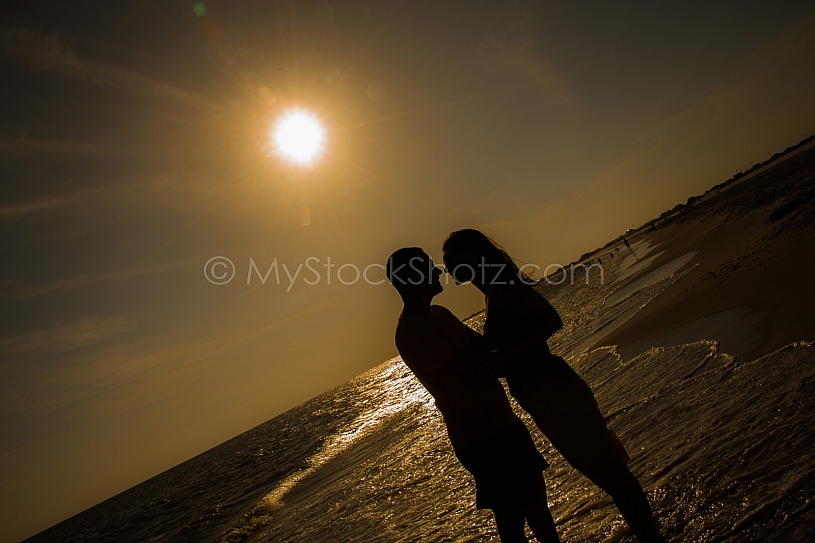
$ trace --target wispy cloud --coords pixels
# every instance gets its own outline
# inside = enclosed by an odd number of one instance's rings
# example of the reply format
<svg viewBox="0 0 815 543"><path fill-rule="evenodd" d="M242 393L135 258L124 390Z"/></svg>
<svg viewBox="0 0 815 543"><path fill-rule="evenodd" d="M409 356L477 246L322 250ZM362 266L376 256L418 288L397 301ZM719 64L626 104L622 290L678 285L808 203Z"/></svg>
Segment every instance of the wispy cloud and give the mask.
<svg viewBox="0 0 815 543"><path fill-rule="evenodd" d="M150 274L194 264L201 264L197 259L185 259L172 262L148 266L134 267L121 270L106 271L60 279L50 282L33 285L18 285L7 288L6 294L9 298L18 299L26 299L58 291L108 282L115 282L127 280Z"/></svg>
<svg viewBox="0 0 815 543"><path fill-rule="evenodd" d="M799 125L810 133L815 115L805 105L815 86L815 72L802 69L815 52L815 14L799 21L774 39L769 40L745 59L745 66L734 80L711 89L709 93L687 107L652 125L626 154L622 154L604 171L589 179L579 179L575 190L562 202L542 208L539 212L519 219L510 219L481 225L500 241L513 239L518 256L566 263L577 258L582 250L600 245L632 226L638 225L733 174L739 166L748 168L750 161L766 159L768 150L777 151L804 135L800 132L790 134L790 126ZM539 232L555 232L569 224L590 225L570 232L569 236L550 236L542 246Z"/></svg>
<svg viewBox="0 0 815 543"><path fill-rule="evenodd" d="M540 91L549 100L558 105L564 106L573 105L574 96L564 76L551 60L542 52L534 33L530 28L530 14L514 20L504 29L489 36L479 43L477 51L478 57L484 67L495 70L505 70L517 76L528 85Z"/></svg>
<svg viewBox="0 0 815 543"><path fill-rule="evenodd" d="M114 207L121 206L131 207L141 203L164 206L171 206L175 209L184 208L194 204L197 198L205 198L210 194L207 187L197 184L189 183L173 173L162 173L157 174L125 177L116 183L99 185L63 192L38 199L25 200L0 204L0 223L26 219L52 218L56 213L83 216L93 215L100 206Z"/></svg>
<svg viewBox="0 0 815 543"><path fill-rule="evenodd" d="M23 202L7 205L0 208L0 220L14 220L39 211L45 211L64 204L69 200L54 198L35 201Z"/></svg>
<svg viewBox="0 0 815 543"><path fill-rule="evenodd" d="M201 110L215 112L217 106L199 94L185 90L144 75L130 71L118 66L98 63L80 58L73 49L57 36L33 28L13 27L0 28L0 55L24 65L30 70L50 73L73 79L84 80L125 93L134 94L181 103Z"/></svg>
<svg viewBox="0 0 815 543"><path fill-rule="evenodd" d="M340 302L340 298L334 298L284 318L233 329L215 337L202 329L196 332L178 331L159 337L134 337L127 328L139 323L137 317L89 317L26 333L0 341L0 359L7 380L0 382L0 415L12 413L24 418L32 414L50 412L63 421L133 410L150 403L181 395L187 397L197 386L217 387L223 377L234 371L235 363L225 366L223 362L234 358L236 353L245 353L264 338L274 338L279 329L303 317Z"/></svg>
<svg viewBox="0 0 815 543"><path fill-rule="evenodd" d="M40 356L61 354L95 345L114 335L124 327L125 323L122 318L109 318L89 317L70 322L60 324L50 328L28 332L18 336L0 340L0 352L5 360L12 358L27 358Z"/></svg>
<svg viewBox="0 0 815 543"><path fill-rule="evenodd" d="M91 157L128 156L137 156L135 151L129 151L120 146L116 146L106 142L96 142L72 140L38 139L32 139L26 133L12 139L6 139L0 140L0 155L18 155L50 154Z"/></svg>

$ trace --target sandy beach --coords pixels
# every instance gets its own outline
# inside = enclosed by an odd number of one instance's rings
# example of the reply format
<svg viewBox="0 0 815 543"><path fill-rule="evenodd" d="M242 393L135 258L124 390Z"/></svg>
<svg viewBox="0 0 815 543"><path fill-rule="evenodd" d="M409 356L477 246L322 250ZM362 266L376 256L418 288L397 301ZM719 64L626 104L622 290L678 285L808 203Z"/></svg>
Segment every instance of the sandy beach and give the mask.
<svg viewBox="0 0 815 543"><path fill-rule="evenodd" d="M649 264L629 279L634 282L652 271L690 255L682 264L680 270L696 265L681 281L667 289L635 316L595 345L617 345L624 358L628 359L655 346L667 346L707 339L717 340L722 350L745 360L752 360L795 341L815 339L815 287L812 282L815 252L815 144L811 143L784 160L768 164L749 177L698 203L652 232L645 228L629 237L638 262L647 260ZM597 251L600 257L608 251Z"/></svg>

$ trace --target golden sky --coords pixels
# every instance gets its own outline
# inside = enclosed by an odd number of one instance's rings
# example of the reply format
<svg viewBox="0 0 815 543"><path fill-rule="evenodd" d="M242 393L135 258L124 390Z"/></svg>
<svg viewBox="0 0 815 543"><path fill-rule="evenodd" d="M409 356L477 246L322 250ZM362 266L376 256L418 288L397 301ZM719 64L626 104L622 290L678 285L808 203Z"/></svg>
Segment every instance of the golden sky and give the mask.
<svg viewBox="0 0 815 543"><path fill-rule="evenodd" d="M0 237L3 253L0 271L0 541L18 541L211 447L395 355L393 332L400 301L389 285L344 285L335 278L338 265L382 263L398 246L420 245L438 258L445 233L466 226L483 227L519 259L538 264L565 263L799 140L815 130L815 8L811 2L516 2L469 2L208 2L195 13L192 2L42 2L3 7L0 28L0 183ZM269 143L274 122L293 107L308 110L322 121L326 134L324 153L309 167L286 163ZM475 289L451 286L438 300L463 318L483 305ZM235 262L235 279L220 287L204 279L204 263L222 255ZM264 274L276 257L282 283L247 281L251 259ZM290 289L287 275L308 259L323 275L318 285L304 267ZM329 257L336 265L329 285L323 267Z"/></svg>

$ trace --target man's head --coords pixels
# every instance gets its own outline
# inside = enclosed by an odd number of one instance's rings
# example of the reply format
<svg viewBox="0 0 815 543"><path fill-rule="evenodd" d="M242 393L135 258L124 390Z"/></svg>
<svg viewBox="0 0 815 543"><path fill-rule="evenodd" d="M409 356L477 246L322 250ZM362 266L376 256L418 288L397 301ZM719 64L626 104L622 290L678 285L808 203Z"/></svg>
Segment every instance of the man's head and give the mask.
<svg viewBox="0 0 815 543"><path fill-rule="evenodd" d="M397 250L389 257L386 267L387 278L400 294L404 300L414 300L425 299L430 300L444 290L439 279L441 272L434 264L431 258L421 248L413 247L408 247Z"/></svg>

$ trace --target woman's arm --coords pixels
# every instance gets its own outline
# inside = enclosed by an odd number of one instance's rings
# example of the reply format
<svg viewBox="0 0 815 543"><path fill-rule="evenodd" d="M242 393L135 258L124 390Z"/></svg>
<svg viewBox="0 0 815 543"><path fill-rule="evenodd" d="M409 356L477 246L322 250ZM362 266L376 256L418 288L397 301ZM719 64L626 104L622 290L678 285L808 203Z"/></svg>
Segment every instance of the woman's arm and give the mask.
<svg viewBox="0 0 815 543"><path fill-rule="evenodd" d="M496 351L502 356L508 358L527 352L547 343L548 339L555 333L563 327L559 317L557 317L557 322L553 319L543 319L533 324L529 329L527 334L517 340L506 345Z"/></svg>
<svg viewBox="0 0 815 543"><path fill-rule="evenodd" d="M491 354L496 365L505 375L512 372L512 365L509 361L517 355L530 351L546 343L551 336L563 327L563 322L554 307L542 296L528 286L520 285L516 286L496 286L490 289L489 306L490 312L495 314L510 313L518 315L527 320L529 324L526 333Z"/></svg>

